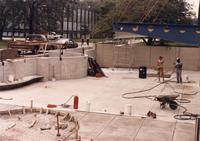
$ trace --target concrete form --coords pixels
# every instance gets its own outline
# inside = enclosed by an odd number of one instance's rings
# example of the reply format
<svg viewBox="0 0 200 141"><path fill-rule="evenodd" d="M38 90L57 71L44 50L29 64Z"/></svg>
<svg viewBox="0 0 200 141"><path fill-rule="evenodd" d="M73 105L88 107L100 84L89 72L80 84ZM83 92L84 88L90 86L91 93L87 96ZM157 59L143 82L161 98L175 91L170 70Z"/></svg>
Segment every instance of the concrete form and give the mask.
<svg viewBox="0 0 200 141"><path fill-rule="evenodd" d="M49 56L47 57L31 57L27 58L27 57L19 59L4 61L4 66L2 63L0 66L0 82L8 82L8 78L10 74L11 75L14 76L15 80L19 80L25 76L40 75L44 76L44 81L52 80L54 78L57 80L75 79L82 78L87 76L87 61L88 56L91 57L95 58L94 49L93 47L82 47L78 48L63 50L63 54L61 56L62 60L60 60L60 50L56 50L48 52Z"/></svg>
<svg viewBox="0 0 200 141"><path fill-rule="evenodd" d="M63 57L61 62L58 57L46 57L30 58L26 58L22 59L12 60L12 62L5 62L4 66L0 65L0 81L3 82L8 82L8 79L9 75L13 75L16 80L18 80L25 76L40 75L44 76L44 81L51 80L54 78L58 80L73 79L82 78L86 76L87 76L87 57L85 56L76 56L72 57Z"/></svg>
<svg viewBox="0 0 200 141"><path fill-rule="evenodd" d="M122 65L125 64L129 64L130 61L131 63L131 67L147 66L147 67L151 68L156 66L156 60L157 60L159 56L163 56L165 61L164 67L169 70L173 69L177 57L180 57L184 64L184 65L183 69L188 70L200 70L200 48L196 48L190 47L186 48L182 47L166 47L148 46L143 45L145 44L138 43L140 44L135 44L132 46L125 45L121 46L117 46L116 47L114 43L112 44L97 44L96 49L96 59L98 63L99 63L101 67L111 68L115 66L116 67L127 67L127 65Z"/></svg>
<svg viewBox="0 0 200 141"><path fill-rule="evenodd" d="M1 123L0 132L0 140L6 141L8 140L21 141L25 141L46 140L51 141L60 140L65 141L69 140L78 141L80 137L78 133L80 126L77 119L72 115L70 113L47 109L41 109L26 107L16 107L18 108L0 111L1 118L0 119L0 125ZM58 130L59 127L59 132Z"/></svg>

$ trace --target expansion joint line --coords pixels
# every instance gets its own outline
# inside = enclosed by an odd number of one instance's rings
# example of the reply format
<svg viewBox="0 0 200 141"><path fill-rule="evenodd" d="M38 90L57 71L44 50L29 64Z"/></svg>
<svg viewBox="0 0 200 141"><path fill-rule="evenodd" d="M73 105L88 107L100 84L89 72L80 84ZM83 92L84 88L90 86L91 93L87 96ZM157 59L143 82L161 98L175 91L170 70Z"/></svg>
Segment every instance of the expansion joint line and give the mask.
<svg viewBox="0 0 200 141"><path fill-rule="evenodd" d="M133 141L135 141L136 137L138 136L139 132L144 124L145 119L142 119L142 121L139 128L136 133L132 140Z"/></svg>
<svg viewBox="0 0 200 141"><path fill-rule="evenodd" d="M101 134L110 124L117 116L115 114L112 118L102 129L94 138L95 141L96 139L100 134L101 136Z"/></svg>
<svg viewBox="0 0 200 141"><path fill-rule="evenodd" d="M178 119L176 119L175 126L175 128L174 128L171 140L173 141L174 139L174 137L177 125ZM178 107L179 105L178 114L180 114L180 108L183 108L181 104L181 101L180 104L179 103ZM184 86L182 90L182 93L184 92L185 86ZM183 94L181 94L181 100L183 95ZM174 89L174 91L175 91L175 90Z"/></svg>
<svg viewBox="0 0 200 141"><path fill-rule="evenodd" d="M177 123L178 120L176 120L174 129L173 130L171 141L174 141L174 137L176 136L174 136L176 131Z"/></svg>

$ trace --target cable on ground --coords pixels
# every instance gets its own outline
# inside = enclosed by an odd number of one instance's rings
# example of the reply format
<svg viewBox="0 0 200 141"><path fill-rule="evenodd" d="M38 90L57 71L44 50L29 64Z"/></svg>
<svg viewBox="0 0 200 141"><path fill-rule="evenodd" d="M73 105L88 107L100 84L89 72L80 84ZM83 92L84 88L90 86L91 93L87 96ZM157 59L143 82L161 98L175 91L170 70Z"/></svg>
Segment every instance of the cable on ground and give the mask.
<svg viewBox="0 0 200 141"><path fill-rule="evenodd" d="M169 82L173 79L176 77L174 77L168 80L158 84L154 86L143 90L135 91L124 93L122 94L122 98L127 99L145 98L152 100L156 100L157 95L148 95L144 96L146 95L140 96L131 96L129 95L133 95L138 93L141 93L153 90L154 89L163 84L167 84L172 88L173 92L178 94L181 95L185 95L190 96L197 95L200 91L197 91L193 93L185 93L176 91L174 87L167 82ZM195 120L199 115L200 117L200 115L187 112L188 110L187 108L179 104L174 106L178 106L184 110L183 113L184 114L178 114L174 116L175 119L180 120ZM188 103L192 102L188 99L180 98L182 99L176 99L177 102L182 103Z"/></svg>

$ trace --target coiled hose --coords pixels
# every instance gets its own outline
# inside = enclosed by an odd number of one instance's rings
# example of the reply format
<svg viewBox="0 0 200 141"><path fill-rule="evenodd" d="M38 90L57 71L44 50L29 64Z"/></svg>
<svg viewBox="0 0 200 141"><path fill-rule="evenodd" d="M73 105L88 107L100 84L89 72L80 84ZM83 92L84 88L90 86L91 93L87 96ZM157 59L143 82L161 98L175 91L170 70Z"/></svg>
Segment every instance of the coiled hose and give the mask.
<svg viewBox="0 0 200 141"><path fill-rule="evenodd" d="M157 95L150 95L136 96L132 96L132 95L145 92L150 91L158 87L163 84L167 84L172 88L173 92L178 94L181 95L189 95L189 96L193 95L197 95L200 91L197 91L193 93L185 93L176 91L174 87L170 84L167 82L169 82L175 78L177 77L174 77L166 81L160 83L154 86L143 90L135 91L124 93L122 94L122 98L127 99L128 99L145 98L153 100L156 100ZM197 114L189 113L187 108L179 104L175 106L178 106L184 110L183 113L184 114L178 114L174 116L175 119L182 120L192 120L196 119L196 117L200 115ZM188 103L192 102L188 99L184 99L183 98L179 99L176 99L177 102L182 103Z"/></svg>

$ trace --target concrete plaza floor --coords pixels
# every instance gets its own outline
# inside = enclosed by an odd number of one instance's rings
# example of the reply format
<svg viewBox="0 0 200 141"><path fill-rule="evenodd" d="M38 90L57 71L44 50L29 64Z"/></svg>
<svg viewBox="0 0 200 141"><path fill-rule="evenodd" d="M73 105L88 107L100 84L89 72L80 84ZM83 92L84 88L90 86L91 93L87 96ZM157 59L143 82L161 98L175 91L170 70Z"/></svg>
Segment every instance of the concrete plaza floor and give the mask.
<svg viewBox="0 0 200 141"><path fill-rule="evenodd" d="M149 77L146 79L138 79L138 70L127 70L115 69L114 71L111 69L103 69L108 77L101 78L89 77L81 79L61 81L36 83L29 86L13 90L0 92L0 97L7 98L14 98L10 101L6 100L0 100L0 104L6 104L24 106L30 106L30 101L33 100L34 106L37 107L45 107L50 103L59 105L63 103L73 95L79 96L79 111L87 111L87 102L91 103L90 108L90 112L98 112L96 113L91 113L83 112L80 118L81 128L80 132L84 139L93 138L100 141L107 140L109 141L116 140L130 141L128 140L139 141L191 141L194 137L194 121L177 121L172 117L176 114L180 114L184 111L181 107L176 110L171 110L170 108L160 109L160 106L158 102L143 98L141 99L123 99L121 94L128 92L142 90L150 88L158 84L156 77ZM150 91L147 91L143 93L134 94L133 96L149 95L160 95L174 94L174 90L185 93L191 94L200 90L199 86L200 72L190 71L184 71L183 76L187 75L192 83L177 84L174 79L168 83L171 85L163 84ZM195 95L182 95L182 98L187 98L192 102L181 105L187 108L189 112L195 113L199 113L200 109L200 94ZM132 117L128 116L119 116L119 113L123 111L128 103L132 106ZM156 120L141 118L142 117L146 117L147 111L151 111L157 114L157 118ZM58 108L63 110L70 111L70 109L66 109ZM72 105L73 99L68 103Z"/></svg>
<svg viewBox="0 0 200 141"><path fill-rule="evenodd" d="M194 137L195 125L190 123L164 121L147 118L134 117L126 116L122 116L110 114L91 113L85 112L73 112L72 114L79 122L80 126L79 135L82 141L140 141L193 141ZM13 128L5 131L1 129L0 132L4 134L0 134L0 138L6 136L7 138L12 137L13 140L20 138L20 141L31 141L35 139L31 138L34 136L30 129L26 129L27 135L19 134L14 137L13 134L17 134L16 130L22 129L24 130L23 126L17 124L17 129ZM53 138L56 140L60 140L56 138L56 132L53 128L51 131L47 131L39 132L34 127L34 133L38 132L37 136L44 137L45 133L49 135L48 133L51 132L51 137L50 135L49 140ZM8 109L17 109L21 107L19 107L4 105L0 105L0 111ZM9 124L9 120L11 123L12 116L11 119L8 119L8 123L4 122L4 125ZM19 116L24 120L23 114ZM39 114L37 117L43 116ZM6 119L2 119L1 122L4 120ZM11 135L8 133L12 133ZM12 119L15 120L17 119Z"/></svg>
<svg viewBox="0 0 200 141"><path fill-rule="evenodd" d="M87 110L87 102L91 103L90 110L92 112L108 113L117 114L124 111L126 105L128 104L132 105L132 116L144 116L150 110L157 113L158 118L164 118L168 119L179 112L179 110L172 111L168 108L161 110L158 102L147 99L123 99L121 94L128 92L141 90L150 88L158 84L158 80L154 77L150 77L146 79L138 79L138 71L136 70L131 71L115 69L113 72L111 69L105 69L105 72L108 77L101 78L89 77L81 79L61 81L50 82L43 82L37 83L21 88L13 90L5 91L0 91L0 97L7 98L14 98L10 101L0 99L0 103L4 104L8 104L24 106L29 106L32 99L35 107L46 107L48 103L55 104L59 105L65 102L73 95L79 96L79 110L83 111ZM188 75L189 79L194 82L190 83L176 84L176 82L170 82L170 84L176 91L188 93L192 93L200 90L199 86L200 73L191 71L184 71L184 75ZM150 91L142 93L135 94L132 96L151 95L157 95L174 94L173 89L168 85L163 84L158 87ZM199 112L200 108L199 103L200 97L199 95L192 96L185 96L191 100L191 103L185 105L190 112ZM68 103L73 105L73 99Z"/></svg>

